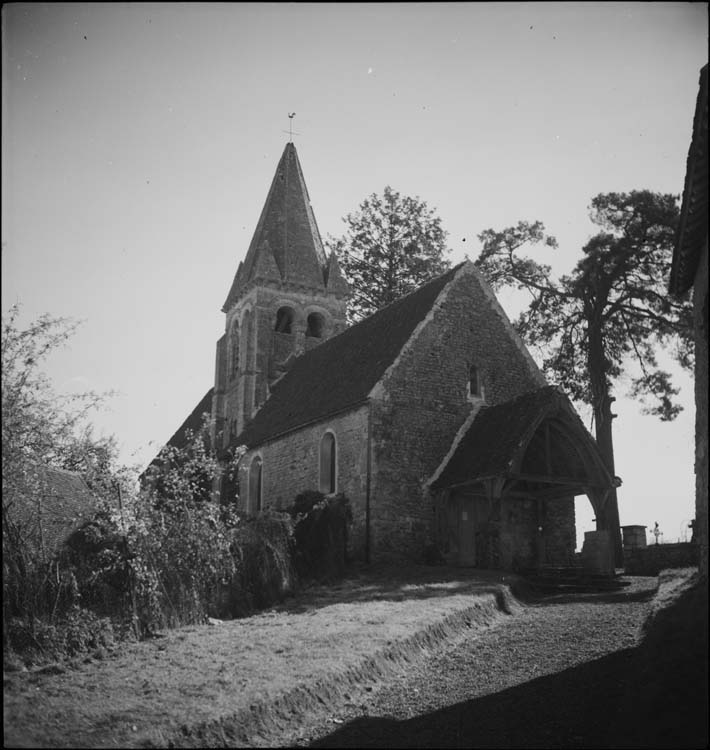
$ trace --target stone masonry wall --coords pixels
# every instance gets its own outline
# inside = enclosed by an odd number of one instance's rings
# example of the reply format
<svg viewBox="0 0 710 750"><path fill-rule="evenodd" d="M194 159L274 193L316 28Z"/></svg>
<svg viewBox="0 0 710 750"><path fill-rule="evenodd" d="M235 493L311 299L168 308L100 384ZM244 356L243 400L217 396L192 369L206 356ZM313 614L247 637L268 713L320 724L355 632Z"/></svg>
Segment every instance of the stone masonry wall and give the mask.
<svg viewBox="0 0 710 750"><path fill-rule="evenodd" d="M698 565L699 557L699 546L694 543L684 542L686 543L662 544L653 544L645 547L629 548L624 548L624 571L626 575L656 576L662 569L692 567Z"/></svg>
<svg viewBox="0 0 710 750"><path fill-rule="evenodd" d="M473 406L468 394L469 367L474 364L478 369L486 404L496 404L546 384L543 377L526 353L501 309L471 266L464 266L451 284L439 308L430 313L410 347L406 347L374 393L373 412L373 481L371 505L372 559L421 559L424 547L433 539L433 501L424 493L423 485L444 458L457 431Z"/></svg>
<svg viewBox="0 0 710 750"><path fill-rule="evenodd" d="M574 497L565 497L545 500L542 523L545 546L545 562L550 565L565 566L574 564L576 543L575 508Z"/></svg>
<svg viewBox="0 0 710 750"><path fill-rule="evenodd" d="M560 566L573 565L576 541L574 497L545 500L541 504L534 498L529 499L514 497L501 500L500 539L499 561L501 569L516 570L535 567L540 564Z"/></svg>
<svg viewBox="0 0 710 750"><path fill-rule="evenodd" d="M367 434L368 406L357 409L288 434L247 453L240 462L239 479L240 497L239 508L247 511L248 468L256 454L262 458L262 492L263 506L282 510L290 505L300 492L319 489L319 453L321 440L326 431L332 431L336 440L336 474L337 478L336 491L344 494L350 501L353 514L353 523L348 546L350 555L359 558L364 557L365 535L367 456Z"/></svg>
<svg viewBox="0 0 710 750"><path fill-rule="evenodd" d="M519 570L532 568L537 564L538 550L539 524L538 509L536 499L516 498L502 498L500 506L499 539L499 546L497 558L498 566L507 570Z"/></svg>

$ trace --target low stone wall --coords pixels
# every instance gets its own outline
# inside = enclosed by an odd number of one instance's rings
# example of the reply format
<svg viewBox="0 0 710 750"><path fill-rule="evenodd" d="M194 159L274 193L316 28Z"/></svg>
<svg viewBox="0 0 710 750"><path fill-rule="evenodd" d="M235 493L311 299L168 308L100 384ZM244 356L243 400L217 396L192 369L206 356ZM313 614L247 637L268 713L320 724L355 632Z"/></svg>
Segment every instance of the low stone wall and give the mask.
<svg viewBox="0 0 710 750"><path fill-rule="evenodd" d="M650 546L624 549L624 567L626 575L652 576L656 575L665 568L680 568L697 566L699 561L699 551L697 543L651 544Z"/></svg>

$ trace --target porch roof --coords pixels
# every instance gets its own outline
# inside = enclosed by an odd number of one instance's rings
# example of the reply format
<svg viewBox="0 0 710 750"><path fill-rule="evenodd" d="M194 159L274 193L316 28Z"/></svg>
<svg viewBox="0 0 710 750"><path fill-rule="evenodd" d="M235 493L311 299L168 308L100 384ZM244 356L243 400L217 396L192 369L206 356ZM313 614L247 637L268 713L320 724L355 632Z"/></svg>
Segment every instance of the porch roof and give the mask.
<svg viewBox="0 0 710 750"><path fill-rule="evenodd" d="M484 483L488 480L516 480L528 488L550 487L579 494L589 487L599 489L611 488L616 483L607 470L595 442L584 426L566 395L555 386L546 386L501 404L482 408L431 486L435 490Z"/></svg>

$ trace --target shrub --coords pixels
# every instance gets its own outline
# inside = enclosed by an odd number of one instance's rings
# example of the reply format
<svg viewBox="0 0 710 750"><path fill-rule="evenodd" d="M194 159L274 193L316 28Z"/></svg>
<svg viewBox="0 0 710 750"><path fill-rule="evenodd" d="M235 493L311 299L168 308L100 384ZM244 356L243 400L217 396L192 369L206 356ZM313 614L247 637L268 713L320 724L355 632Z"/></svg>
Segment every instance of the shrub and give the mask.
<svg viewBox="0 0 710 750"><path fill-rule="evenodd" d="M327 496L315 491L308 491L298 495L289 511L296 521L295 532L295 564L298 575L302 580L331 581L340 577L344 574L347 561L347 548L348 526L352 520L352 514L349 502L342 494Z"/></svg>
<svg viewBox="0 0 710 750"><path fill-rule="evenodd" d="M8 642L4 651L5 655L19 654L24 662L32 664L55 661L89 652L103 652L114 647L117 638L111 619L99 617L86 609L74 606L53 622L37 618L11 618L6 624Z"/></svg>
<svg viewBox="0 0 710 750"><path fill-rule="evenodd" d="M279 601L297 589L297 577L293 562L294 554L294 523L289 515L268 510L251 519L247 519L236 531L232 551L238 562L238 574L231 583L231 611L226 612L232 616L241 616Z"/></svg>
<svg viewBox="0 0 710 750"><path fill-rule="evenodd" d="M128 545L131 551L128 583L132 590L133 619L140 634L148 634L159 628L202 622L208 616L224 618L244 616L259 608L270 605L296 589L296 578L293 566L293 520L287 514L266 511L254 518L243 518L234 510L229 511L213 502L201 500L196 506L186 502L159 509L145 502L136 509L127 530Z"/></svg>
<svg viewBox="0 0 710 750"><path fill-rule="evenodd" d="M350 506L344 495L326 497L316 492L301 493L287 513L267 510L252 518L244 518L233 505L225 506L204 498L204 487L195 485L191 478L182 485L178 466L172 466L171 495L157 498L154 487L124 497L120 510L104 510L71 534L54 560L46 565L21 554L4 557L4 610L4 654L10 664L16 654L31 663L74 656L85 651L101 651L120 638L149 636L158 629L202 622L209 616L223 618L241 617L274 604L297 590L300 581L332 580L344 574ZM14 540L10 535L3 535L4 549Z"/></svg>

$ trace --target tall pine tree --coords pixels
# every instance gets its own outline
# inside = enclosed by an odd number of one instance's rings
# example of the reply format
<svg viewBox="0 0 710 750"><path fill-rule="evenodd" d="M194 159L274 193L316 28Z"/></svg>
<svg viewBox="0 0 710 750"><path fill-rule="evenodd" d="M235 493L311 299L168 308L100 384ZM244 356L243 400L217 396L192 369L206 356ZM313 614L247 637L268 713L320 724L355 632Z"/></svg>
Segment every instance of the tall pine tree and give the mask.
<svg viewBox="0 0 710 750"><path fill-rule="evenodd" d="M614 386L630 380L630 395L645 404L644 412L672 421L682 408L674 398L678 393L669 374L658 365L657 349L667 347L684 368L692 367L692 309L690 303L669 297L667 287L679 214L676 196L645 191L599 194L591 201L590 218L601 230L582 247L583 255L571 273L554 280L550 268L517 253L522 246L542 243L556 248L555 238L545 234L543 224L523 222L502 231L487 230L478 236L484 246L476 264L495 289L509 284L528 291L532 300L515 325L527 343L541 348L547 353L542 365L547 377L563 386L572 398L589 404L593 410L596 441L612 475L615 469L612 434ZM606 525L610 528L620 525L615 491L609 499ZM621 565L621 538L615 539L617 564Z"/></svg>

